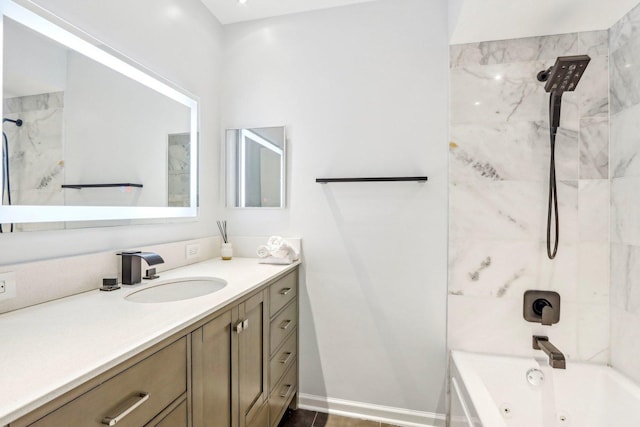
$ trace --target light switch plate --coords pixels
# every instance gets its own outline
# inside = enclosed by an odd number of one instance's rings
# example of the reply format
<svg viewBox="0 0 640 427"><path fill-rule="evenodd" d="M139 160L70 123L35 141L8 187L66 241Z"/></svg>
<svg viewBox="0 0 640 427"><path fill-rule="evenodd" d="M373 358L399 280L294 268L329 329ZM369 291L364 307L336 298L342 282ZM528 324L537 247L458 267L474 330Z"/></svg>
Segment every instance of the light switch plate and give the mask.
<svg viewBox="0 0 640 427"><path fill-rule="evenodd" d="M14 272L0 272L0 285L5 284L1 287L5 290L0 289L0 301L16 298L16 277Z"/></svg>
<svg viewBox="0 0 640 427"><path fill-rule="evenodd" d="M192 259L197 258L200 256L200 249L201 247L199 243L195 243L193 244L187 244L185 247L185 258L188 260Z"/></svg>

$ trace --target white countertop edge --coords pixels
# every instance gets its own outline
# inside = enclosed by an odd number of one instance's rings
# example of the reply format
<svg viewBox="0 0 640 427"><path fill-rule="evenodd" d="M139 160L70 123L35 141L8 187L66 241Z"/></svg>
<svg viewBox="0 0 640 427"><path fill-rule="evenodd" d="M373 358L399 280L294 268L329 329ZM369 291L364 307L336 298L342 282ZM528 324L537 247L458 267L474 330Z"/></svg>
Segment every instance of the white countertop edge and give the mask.
<svg viewBox="0 0 640 427"><path fill-rule="evenodd" d="M279 267L277 271L262 280L244 288L240 291L203 311L194 312L193 316L188 317L168 328L159 328L157 334L135 346L122 349L118 356L104 360L96 360L89 369L69 380L62 383L54 384L35 398L21 399L17 395L14 400L0 399L0 426L4 426L12 422L59 397L101 374L102 374L190 326L214 313L223 307L247 295L277 277L284 275L301 264L299 260L287 265L272 265ZM163 272L161 276L179 276L183 270L188 270L197 263ZM149 282L142 285L138 285L134 288L130 288L123 290L128 294L146 287L151 287L158 283ZM101 292L97 290L91 291L42 304L40 306L53 302L61 302L68 299L92 293ZM37 305L5 314L15 313L39 307ZM205 260L197 264L204 264L213 260ZM2 315L0 315L0 326L2 321ZM256 265L266 265L259 264L255 258Z"/></svg>

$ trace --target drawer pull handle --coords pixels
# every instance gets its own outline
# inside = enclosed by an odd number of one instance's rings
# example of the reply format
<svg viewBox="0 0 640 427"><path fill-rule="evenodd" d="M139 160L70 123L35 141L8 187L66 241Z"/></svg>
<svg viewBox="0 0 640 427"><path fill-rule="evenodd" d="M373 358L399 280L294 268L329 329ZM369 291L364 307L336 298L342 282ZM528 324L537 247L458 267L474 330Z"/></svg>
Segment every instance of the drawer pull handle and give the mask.
<svg viewBox="0 0 640 427"><path fill-rule="evenodd" d="M235 325L235 329L234 327L236 333L239 334L243 331L243 322L241 321Z"/></svg>
<svg viewBox="0 0 640 427"><path fill-rule="evenodd" d="M279 295L283 295L283 296L288 294L292 289L293 288L285 288L281 289L279 293L281 294Z"/></svg>
<svg viewBox="0 0 640 427"><path fill-rule="evenodd" d="M286 352L285 354L284 352L285 358L281 359L280 362L282 364L286 365L290 360L292 356L292 352Z"/></svg>
<svg viewBox="0 0 640 427"><path fill-rule="evenodd" d="M246 319L242 321L242 329L245 330L249 328L249 321L250 320Z"/></svg>
<svg viewBox="0 0 640 427"><path fill-rule="evenodd" d="M112 426L116 425L120 421L129 414L148 400L150 396L149 393L141 392L126 401L120 406L115 410L120 410L120 408L125 408L119 414L114 417L110 417L108 416L103 418L101 423L105 425Z"/></svg>
<svg viewBox="0 0 640 427"><path fill-rule="evenodd" d="M289 393L293 386L294 385L288 384L284 386L287 387L285 392L281 394L280 395L281 398L285 398Z"/></svg>
<svg viewBox="0 0 640 427"><path fill-rule="evenodd" d="M292 321L293 320L285 320L280 324L280 328L284 330L285 330L291 325Z"/></svg>

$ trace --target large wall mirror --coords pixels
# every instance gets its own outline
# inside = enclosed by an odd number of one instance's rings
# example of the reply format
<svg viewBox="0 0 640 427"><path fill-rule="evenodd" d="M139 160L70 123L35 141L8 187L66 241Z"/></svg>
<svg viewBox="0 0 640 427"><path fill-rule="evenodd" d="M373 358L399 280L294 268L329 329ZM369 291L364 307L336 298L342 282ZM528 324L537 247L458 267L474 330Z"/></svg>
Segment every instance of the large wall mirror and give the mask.
<svg viewBox="0 0 640 427"><path fill-rule="evenodd" d="M118 55L98 46L89 38L63 28L42 15L9 0L0 0L3 39L2 58L3 127L0 220L5 232L12 228L16 231L29 230L29 224L58 222L58 229L68 221L83 221L193 217L197 215L197 165L198 105L194 97Z"/></svg>
<svg viewBox="0 0 640 427"><path fill-rule="evenodd" d="M286 199L285 194L286 146L285 127L273 127L226 129L226 188L227 206L237 208L284 208Z"/></svg>

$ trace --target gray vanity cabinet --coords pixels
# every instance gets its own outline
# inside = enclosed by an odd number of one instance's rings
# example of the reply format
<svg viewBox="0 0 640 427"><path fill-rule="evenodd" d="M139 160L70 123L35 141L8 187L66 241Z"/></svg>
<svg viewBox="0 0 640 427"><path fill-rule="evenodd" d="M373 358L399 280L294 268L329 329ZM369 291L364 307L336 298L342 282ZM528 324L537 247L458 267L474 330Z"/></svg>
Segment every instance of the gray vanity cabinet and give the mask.
<svg viewBox="0 0 640 427"><path fill-rule="evenodd" d="M237 358L237 349L233 349L235 343L233 309L220 315L192 333L192 389L193 427L237 427L237 421L233 415L235 411L233 406L235 401L232 397L232 359Z"/></svg>
<svg viewBox="0 0 640 427"><path fill-rule="evenodd" d="M114 425L125 427L272 427L278 424L287 406L295 407L297 398L298 312L297 285L298 273L296 269L230 303L205 319L198 321L164 341L136 355L114 368L92 379L10 424L9 427L27 427L95 426Z"/></svg>
<svg viewBox="0 0 640 427"><path fill-rule="evenodd" d="M188 345L186 336L176 341L150 354L135 363L116 368L119 372L110 378L99 377L86 383L63 398L46 405L17 421L9 426L58 427L65 426L102 427L106 425L116 425L126 427L133 427L163 425L162 420L168 417L173 420L180 419L179 413L171 415L183 402L187 408L188 371L187 360ZM175 423L172 427L187 427L187 420L185 416L182 423Z"/></svg>
<svg viewBox="0 0 640 427"><path fill-rule="evenodd" d="M267 427L267 421L259 422L263 407L267 397L267 358L265 292L261 291L242 303L220 315L192 333L192 377L193 427Z"/></svg>
<svg viewBox="0 0 640 427"><path fill-rule="evenodd" d="M297 366L298 346L298 271L294 270L269 286L269 389L270 395L268 401L270 416L270 427L278 426L279 421L288 407L297 408L297 402L298 364Z"/></svg>
<svg viewBox="0 0 640 427"><path fill-rule="evenodd" d="M241 325L242 330L238 332L238 348L239 358L238 387L240 420L239 427L267 427L267 425L257 425L251 422L262 408L268 397L267 382L268 356L267 351L268 345L268 313L266 307L265 291L257 294L239 306L239 318L238 325Z"/></svg>

